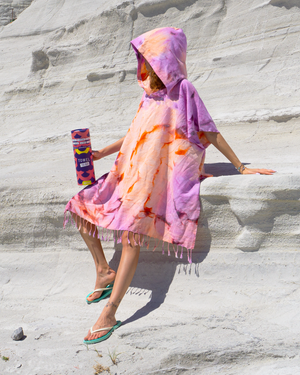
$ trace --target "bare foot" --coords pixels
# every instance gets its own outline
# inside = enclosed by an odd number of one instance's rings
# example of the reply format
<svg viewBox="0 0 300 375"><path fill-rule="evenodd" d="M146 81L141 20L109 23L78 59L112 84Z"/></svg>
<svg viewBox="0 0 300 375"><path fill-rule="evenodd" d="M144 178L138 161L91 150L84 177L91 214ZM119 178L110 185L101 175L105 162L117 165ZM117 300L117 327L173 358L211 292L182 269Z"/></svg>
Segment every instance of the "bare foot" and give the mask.
<svg viewBox="0 0 300 375"><path fill-rule="evenodd" d="M108 328L112 327L117 323L115 318L113 314L113 316L106 316L102 313L95 324L92 328L92 330L95 330L103 328ZM89 331L87 335L84 339L86 341L90 341L101 337L107 334L110 330L109 328L108 330L97 332L92 334L90 330Z"/></svg>
<svg viewBox="0 0 300 375"><path fill-rule="evenodd" d="M95 285L95 289L105 288L105 287L113 282L116 274L115 271L110 268L109 269L104 271L100 271L97 273L97 277ZM101 291L99 292L95 292L93 293L88 297L87 298L88 301L92 301L100 297L102 293Z"/></svg>

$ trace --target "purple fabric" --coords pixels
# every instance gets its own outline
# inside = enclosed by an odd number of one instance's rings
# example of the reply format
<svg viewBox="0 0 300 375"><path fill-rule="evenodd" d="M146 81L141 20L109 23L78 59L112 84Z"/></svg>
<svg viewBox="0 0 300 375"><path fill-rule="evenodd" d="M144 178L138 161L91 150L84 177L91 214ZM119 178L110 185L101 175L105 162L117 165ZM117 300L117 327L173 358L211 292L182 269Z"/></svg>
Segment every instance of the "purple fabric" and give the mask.
<svg viewBox="0 0 300 375"><path fill-rule="evenodd" d="M186 50L186 39L182 29L162 28L145 33L131 42L137 56L138 64L137 78L140 85L145 90L137 113L129 129L117 158L110 172L102 177L93 185L83 190L71 199L65 209L98 226L114 230L126 230L145 235L190 249L194 248L200 207L199 193L202 167L204 163L205 149L209 144L203 132L218 132L215 125L193 85L187 79L185 62ZM145 58L165 85L166 89L154 92L150 87L149 76L145 67Z"/></svg>

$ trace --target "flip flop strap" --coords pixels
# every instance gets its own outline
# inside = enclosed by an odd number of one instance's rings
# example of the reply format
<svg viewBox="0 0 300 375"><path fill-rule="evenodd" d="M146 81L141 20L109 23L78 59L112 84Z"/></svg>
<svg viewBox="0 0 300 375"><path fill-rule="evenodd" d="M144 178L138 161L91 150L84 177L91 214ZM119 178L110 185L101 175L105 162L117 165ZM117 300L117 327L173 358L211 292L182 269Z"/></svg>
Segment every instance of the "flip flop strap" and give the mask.
<svg viewBox="0 0 300 375"><path fill-rule="evenodd" d="M108 290L113 288L111 287L107 287L105 288L100 288L93 291L94 292L92 293L97 292Z"/></svg>
<svg viewBox="0 0 300 375"><path fill-rule="evenodd" d="M90 330L91 334L102 331L109 331L114 327L100 328L102 329L93 330L93 328L92 326Z"/></svg>

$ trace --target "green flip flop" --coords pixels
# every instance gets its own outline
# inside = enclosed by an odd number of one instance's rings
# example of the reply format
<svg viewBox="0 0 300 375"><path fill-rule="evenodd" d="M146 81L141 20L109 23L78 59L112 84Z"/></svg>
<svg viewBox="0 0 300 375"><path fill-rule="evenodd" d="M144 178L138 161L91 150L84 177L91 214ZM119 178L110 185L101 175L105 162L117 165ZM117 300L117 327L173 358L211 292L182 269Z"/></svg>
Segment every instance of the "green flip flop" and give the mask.
<svg viewBox="0 0 300 375"><path fill-rule="evenodd" d="M104 288L101 288L97 289L90 293L86 296L86 301L88 304L95 303L96 303L110 296L110 295L112 291L113 285L115 283L112 283L108 285ZM93 294L95 292L99 292L101 291L103 292L100 297L91 301L90 302L87 298Z"/></svg>
<svg viewBox="0 0 300 375"><path fill-rule="evenodd" d="M98 332L105 331L109 330L109 332L105 335L93 340L84 340L83 343L88 345L90 344L94 344L105 340L109 338L116 329L119 328L122 323L121 321L117 321L117 323L112 327L110 327L102 328L94 331L92 326L90 330L91 334Z"/></svg>

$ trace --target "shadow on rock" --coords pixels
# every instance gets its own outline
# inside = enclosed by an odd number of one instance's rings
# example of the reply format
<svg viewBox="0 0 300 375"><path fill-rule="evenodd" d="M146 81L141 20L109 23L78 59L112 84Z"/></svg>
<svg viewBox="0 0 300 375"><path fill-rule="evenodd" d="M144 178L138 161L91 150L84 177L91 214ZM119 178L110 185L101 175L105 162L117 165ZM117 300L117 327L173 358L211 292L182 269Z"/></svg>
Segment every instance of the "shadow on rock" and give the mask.
<svg viewBox="0 0 300 375"><path fill-rule="evenodd" d="M206 219L203 215L200 215L195 248L192 254L192 263L188 262L186 250L185 250L181 259L179 251L176 257L171 244L169 247L170 251L168 256L168 249L165 242L164 247L164 255L162 251L162 245L157 246L155 251L149 250L155 248L151 242L148 250L142 247L140 255L138 266L134 277L130 286L131 293L142 295L145 291L151 291L151 298L149 302L121 324L125 325L146 316L150 313L158 308L163 304L173 279L176 272L190 275L194 272L197 277L199 277L199 265L203 262L210 250L211 238ZM121 246L116 244L116 250L113 257L109 263L110 267L116 270L119 264L121 253Z"/></svg>
<svg viewBox="0 0 300 375"><path fill-rule="evenodd" d="M240 174L231 163L221 162L219 163L205 163L205 172L211 174L215 177L233 175L238 175ZM246 166L250 164L248 163L242 163ZM201 193L201 189L200 187L200 191Z"/></svg>

